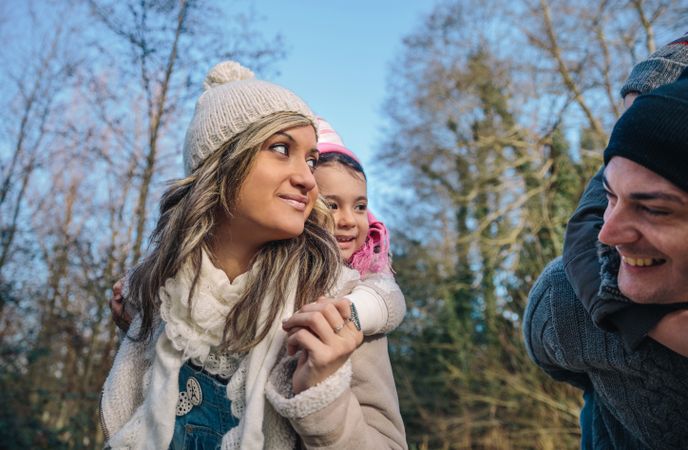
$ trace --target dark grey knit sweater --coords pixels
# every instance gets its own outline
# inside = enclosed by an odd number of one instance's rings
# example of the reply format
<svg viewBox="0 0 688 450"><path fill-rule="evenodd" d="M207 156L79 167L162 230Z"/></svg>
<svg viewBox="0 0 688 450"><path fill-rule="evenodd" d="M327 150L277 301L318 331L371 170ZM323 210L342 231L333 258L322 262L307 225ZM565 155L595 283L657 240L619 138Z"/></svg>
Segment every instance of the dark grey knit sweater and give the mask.
<svg viewBox="0 0 688 450"><path fill-rule="evenodd" d="M555 259L544 271L529 294L529 301L523 321L526 347L531 359L555 379L567 382L580 388L594 390L594 403L592 423L592 436L594 448L627 450L640 449L688 449L688 360L650 339L645 339L634 352L627 350L618 335L598 329L575 295L565 275L561 259Z"/></svg>

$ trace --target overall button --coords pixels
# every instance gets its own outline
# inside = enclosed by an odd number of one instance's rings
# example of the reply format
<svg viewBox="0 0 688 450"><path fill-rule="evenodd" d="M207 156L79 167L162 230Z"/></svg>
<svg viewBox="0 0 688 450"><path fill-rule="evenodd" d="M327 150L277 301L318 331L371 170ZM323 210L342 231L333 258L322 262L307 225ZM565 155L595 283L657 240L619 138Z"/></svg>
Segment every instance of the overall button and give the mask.
<svg viewBox="0 0 688 450"><path fill-rule="evenodd" d="M189 377L186 383L186 390L179 393L176 409L176 416L183 416L189 413L194 406L199 406L202 402L202 392L199 382L193 377Z"/></svg>

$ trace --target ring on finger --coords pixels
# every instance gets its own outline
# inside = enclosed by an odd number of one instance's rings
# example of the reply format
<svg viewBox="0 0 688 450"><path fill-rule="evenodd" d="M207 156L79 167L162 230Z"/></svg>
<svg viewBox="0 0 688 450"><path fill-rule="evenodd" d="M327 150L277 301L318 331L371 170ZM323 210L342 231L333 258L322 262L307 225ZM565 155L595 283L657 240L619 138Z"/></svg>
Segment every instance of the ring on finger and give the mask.
<svg viewBox="0 0 688 450"><path fill-rule="evenodd" d="M344 321L338 326L334 328L333 329L333 330L335 334L339 334L346 324L347 321Z"/></svg>

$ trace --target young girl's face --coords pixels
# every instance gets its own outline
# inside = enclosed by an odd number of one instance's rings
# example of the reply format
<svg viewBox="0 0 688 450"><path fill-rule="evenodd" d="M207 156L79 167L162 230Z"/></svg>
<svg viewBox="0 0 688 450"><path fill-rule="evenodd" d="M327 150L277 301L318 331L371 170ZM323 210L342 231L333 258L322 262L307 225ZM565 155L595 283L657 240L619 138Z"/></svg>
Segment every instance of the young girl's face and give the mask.
<svg viewBox="0 0 688 450"><path fill-rule="evenodd" d="M333 214L335 222L335 235L343 260L347 261L354 253L364 245L369 229L367 214L367 185L363 175L338 163L329 163L317 167L315 174L320 193L325 199Z"/></svg>

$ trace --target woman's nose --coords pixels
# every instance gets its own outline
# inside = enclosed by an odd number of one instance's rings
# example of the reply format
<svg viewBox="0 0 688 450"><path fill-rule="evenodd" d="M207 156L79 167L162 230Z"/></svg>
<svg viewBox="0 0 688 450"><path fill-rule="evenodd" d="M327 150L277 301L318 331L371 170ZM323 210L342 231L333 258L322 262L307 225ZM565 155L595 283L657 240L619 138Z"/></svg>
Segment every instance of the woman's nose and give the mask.
<svg viewBox="0 0 688 450"><path fill-rule="evenodd" d="M312 171L312 167L305 161L298 161L294 170L291 179L292 184L302 189L303 191L308 192L316 187L316 181Z"/></svg>

